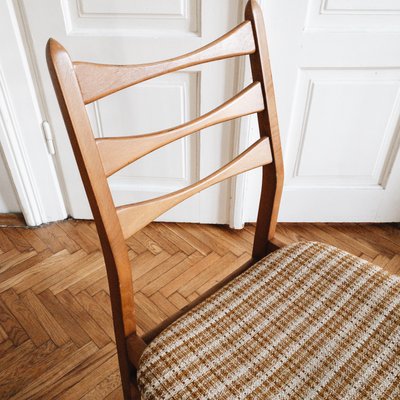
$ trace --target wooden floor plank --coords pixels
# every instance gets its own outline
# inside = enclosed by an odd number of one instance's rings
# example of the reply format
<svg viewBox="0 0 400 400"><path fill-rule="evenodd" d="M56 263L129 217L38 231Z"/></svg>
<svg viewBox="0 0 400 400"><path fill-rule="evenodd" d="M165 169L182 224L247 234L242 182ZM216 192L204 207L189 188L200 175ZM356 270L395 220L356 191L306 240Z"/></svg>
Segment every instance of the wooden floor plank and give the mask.
<svg viewBox="0 0 400 400"><path fill-rule="evenodd" d="M226 276L233 272L248 261L250 260L251 256L249 253L243 253L240 257L236 257L231 261L230 259L226 260L221 260L218 271L213 271L210 277L200 286L196 288L196 294L202 294L215 285L220 281ZM229 261L226 264L225 261Z"/></svg>
<svg viewBox="0 0 400 400"><path fill-rule="evenodd" d="M19 293L41 281L41 280L57 273L61 265L65 263L69 255L68 251L64 249L58 253L54 254L40 262L18 274L7 279L0 281L0 292L7 290L11 288Z"/></svg>
<svg viewBox="0 0 400 400"><path fill-rule="evenodd" d="M13 348L15 347L13 343L10 339L6 339L0 343L0 358L4 358L3 357L11 352L12 352Z"/></svg>
<svg viewBox="0 0 400 400"><path fill-rule="evenodd" d="M48 288L52 291L52 293L56 295L61 292L76 284L82 279L85 278L93 272L104 268L102 264L103 257L100 252L96 251L96 252L91 254L90 258L84 259L86 260L81 259L78 266L72 274L70 274L63 279L56 282ZM71 255L71 263L76 262L73 260Z"/></svg>
<svg viewBox="0 0 400 400"><path fill-rule="evenodd" d="M200 242L209 244L207 245L213 250L211 251L218 253L221 257L229 251L229 244L219 238L214 236L211 232L206 230L201 224L197 226L190 224L180 224L181 227L188 233L197 238ZM239 251L241 250L236 250Z"/></svg>
<svg viewBox="0 0 400 400"><path fill-rule="evenodd" d="M203 258L200 253L196 251L188 257L183 260L172 268L161 275L154 280L145 287L146 293L151 295L156 291L153 289L159 290L164 296L169 297L168 291L169 293L168 285L175 279L188 270L194 265L202 260Z"/></svg>
<svg viewBox="0 0 400 400"><path fill-rule="evenodd" d="M101 305L96 302L94 298L89 295L86 291L81 291L76 297L81 305L89 315L91 315L94 320L101 326L104 331L109 337L111 340L115 341L114 334L113 326L109 324L109 316L101 306Z"/></svg>
<svg viewBox="0 0 400 400"><path fill-rule="evenodd" d="M173 304L164 296L159 292L155 292L150 298L153 303L166 315L172 315L178 311L179 309Z"/></svg>
<svg viewBox="0 0 400 400"><path fill-rule="evenodd" d="M91 296L95 296L98 293L102 291L104 291L108 294L109 294L109 290L107 277L103 277L90 284L91 285L87 287L87 291Z"/></svg>
<svg viewBox="0 0 400 400"><path fill-rule="evenodd" d="M181 283L176 289L182 296L186 298L196 291L200 287L203 285L211 278L227 265L232 264L236 258L234 254L227 252L224 256L217 259L211 262L206 262L200 272L191 279ZM224 274L225 276L229 274ZM163 293L163 290L160 291Z"/></svg>
<svg viewBox="0 0 400 400"><path fill-rule="evenodd" d="M164 250L158 244L142 231L140 231L133 235L133 237L149 251L153 254L156 255L162 252Z"/></svg>
<svg viewBox="0 0 400 400"><path fill-rule="evenodd" d="M122 400L112 322L109 292L104 262L93 222L70 220L37 228L0 228L0 398L6 400L98 399ZM250 258L255 225L246 225L244 229L235 231L223 226L164 223L154 223L127 240L136 294L138 333L142 334L195 299ZM400 224L304 224L286 223L277 225L276 239L284 244L302 240L315 240L324 241L381 266L391 273L400 274Z"/></svg>
<svg viewBox="0 0 400 400"><path fill-rule="evenodd" d="M7 252L15 248L15 247L11 241L6 234L6 232L2 229L0 227L0 250L3 252Z"/></svg>
<svg viewBox="0 0 400 400"><path fill-rule="evenodd" d="M196 277L200 274L211 264L219 262L222 258L216 253L212 252L205 257L199 258L190 265L185 265L175 272L174 276L171 276L172 279L168 282L167 280L163 279L161 284L159 286L160 293L167 298L180 289L189 282L193 282ZM153 293L149 293L150 295Z"/></svg>
<svg viewBox="0 0 400 400"><path fill-rule="evenodd" d="M54 363L59 362L68 355L74 347L73 343L69 343L61 347L57 347L52 341L48 341L39 346L25 356L22 363L11 365L4 369L1 374L2 381L2 385L0 385L0 398L8 398L15 395L31 382L42 374ZM26 369L30 369L30 374L23 373Z"/></svg>
<svg viewBox="0 0 400 400"><path fill-rule="evenodd" d="M81 305L76 298L71 295L68 291L63 291L57 295L58 300L65 306L74 317L81 327L89 336L93 341L99 348L103 347L111 341L102 328L94 321L92 317Z"/></svg>
<svg viewBox="0 0 400 400"><path fill-rule="evenodd" d="M135 280L135 290L140 290L147 295L150 295L157 291L159 287L157 284L157 279L164 275L170 270L183 261L186 257L184 253L178 252L173 255Z"/></svg>
<svg viewBox="0 0 400 400"><path fill-rule="evenodd" d="M0 324L0 343L1 343L9 338L8 337L8 336L6 332L2 326Z"/></svg>
<svg viewBox="0 0 400 400"><path fill-rule="evenodd" d="M178 292L174 292L169 298L169 301L173 304L179 309L181 309L185 307L189 302L189 301Z"/></svg>
<svg viewBox="0 0 400 400"><path fill-rule="evenodd" d="M248 250L249 243L244 240L238 235L231 232L231 231L220 226L215 227L207 225L201 225L202 229L210 233L212 237L217 237L219 241L223 242L226 248L232 253L239 257ZM217 227L217 233L215 231Z"/></svg>
<svg viewBox="0 0 400 400"><path fill-rule="evenodd" d="M38 320L37 316L33 314L26 304L16 293L13 289L8 289L7 291L3 292L0 296L1 299L5 305L18 321L24 329L27 334L35 345L39 346L47 342L50 338L48 334Z"/></svg>
<svg viewBox="0 0 400 400"><path fill-rule="evenodd" d="M82 237L86 238L86 239L94 245L96 249L100 249L100 241L96 229L93 229L93 224L89 221L84 221L80 222L72 220L72 224L73 224L75 229L78 229Z"/></svg>
<svg viewBox="0 0 400 400"><path fill-rule="evenodd" d="M79 364L66 373L63 378L49 388L41 392L41 399L58 400L61 395L71 390L72 391L75 386L79 385L82 380L87 376L91 374L95 371L107 360L111 357L116 354L115 344L111 342L109 344L98 350L94 353L89 355Z"/></svg>
<svg viewBox="0 0 400 400"><path fill-rule="evenodd" d="M1 357L2 372L7 368L9 368L15 365L25 362L26 356L35 350L36 346L32 342L31 340L27 340L18 346L12 351Z"/></svg>
<svg viewBox="0 0 400 400"><path fill-rule="evenodd" d="M45 290L46 290L60 282L64 283L64 279L65 279L77 271L82 263L86 263L87 261L97 257L97 254L95 253L88 255L82 250L77 251L71 256L65 257L65 260L68 259L68 263L65 263L64 267L56 273L45 277L44 276L35 284L30 286L35 293L40 293Z"/></svg>
<svg viewBox="0 0 400 400"><path fill-rule="evenodd" d="M104 396L104 400L123 400L123 397L122 392L120 388L115 389L115 390L105 397Z"/></svg>
<svg viewBox="0 0 400 400"><path fill-rule="evenodd" d="M38 298L31 290L26 290L20 297L31 311L32 313L37 319L44 329L48 334L50 338L57 346L61 346L65 344L70 341L70 338L65 332L54 317Z"/></svg>
<svg viewBox="0 0 400 400"><path fill-rule="evenodd" d="M94 388L101 382L108 378L113 372L118 370L118 363L116 354L112 354L105 357L102 363L98 365L98 367L69 389L63 393L58 397L57 396L58 400L63 400L80 399Z"/></svg>
<svg viewBox="0 0 400 400"><path fill-rule="evenodd" d="M52 254L47 248L46 250L32 257L30 257L13 265L13 266L0 274L0 282L4 282L12 277L16 276L26 271L31 270L31 268L48 259Z"/></svg>
<svg viewBox="0 0 400 400"><path fill-rule="evenodd" d="M147 249L145 246L132 236L126 240L126 243L130 249L134 251L137 254L141 254L147 251Z"/></svg>
<svg viewBox="0 0 400 400"><path fill-rule="evenodd" d="M205 256L212 251L208 244L198 239L187 231L179 224L174 224L173 230L175 234L185 241L191 246ZM170 227L170 225L164 224L166 226Z"/></svg>
<svg viewBox="0 0 400 400"><path fill-rule="evenodd" d="M69 353L64 359L57 363L52 364L49 369L25 386L9 400L33 400L47 398L44 394L58 384L59 380L63 379L67 374L79 365L90 356L94 354L99 350L93 342L89 342L89 343L78 349Z"/></svg>
<svg viewBox="0 0 400 400"><path fill-rule="evenodd" d="M400 254L396 254L384 267L389 273L394 274L400 275Z"/></svg>
<svg viewBox="0 0 400 400"><path fill-rule="evenodd" d="M93 297L97 302L110 317L112 315L110 299L109 295L105 292L104 291L100 291L93 296Z"/></svg>
<svg viewBox="0 0 400 400"><path fill-rule="evenodd" d="M19 229L11 228L3 228L3 232L5 233L7 237L13 244L16 249L20 252L32 251L34 249L33 248L29 242L22 236Z"/></svg>
<svg viewBox="0 0 400 400"><path fill-rule="evenodd" d="M89 336L81 327L79 323L75 319L73 315L69 312L68 308L61 304L53 293L49 290L45 290L38 295L41 301L45 306L64 331L78 347L81 347L88 343L91 340Z"/></svg>
<svg viewBox="0 0 400 400"><path fill-rule="evenodd" d="M97 265L85 276L79 276L79 279L74 283L69 286L68 289L73 295L76 295L83 290L84 290L89 286L101 279L106 279L106 270L105 266L97 262Z"/></svg>
<svg viewBox="0 0 400 400"><path fill-rule="evenodd" d="M152 224L153 228L158 231L161 235L167 239L172 243L176 245L179 249L187 255L189 255L196 251L195 247L191 246L186 240L182 240L182 238L177 235L173 230L169 229L169 224L158 223L156 224Z"/></svg>
<svg viewBox="0 0 400 400"><path fill-rule="evenodd" d="M0 213L0 227L25 227L26 223L22 213Z"/></svg>
<svg viewBox="0 0 400 400"><path fill-rule="evenodd" d="M160 248L172 255L174 254L180 250L178 246L168 240L168 238L162 235L159 231L155 229L153 225L148 225L142 229L143 232L156 243L158 244Z"/></svg>
<svg viewBox="0 0 400 400"><path fill-rule="evenodd" d="M99 382L93 389L80 398L83 400L94 400L106 398L107 396L120 386L120 379L119 370L115 368L115 370L106 375L104 379Z"/></svg>
<svg viewBox="0 0 400 400"><path fill-rule="evenodd" d="M170 256L168 253L164 252L157 253L156 255L152 254L149 250L144 253L140 254L133 260L132 265L133 266L132 270L132 274L135 281L139 279L143 275L150 272L151 270L159 265L169 258Z"/></svg>
<svg viewBox="0 0 400 400"><path fill-rule="evenodd" d="M60 242L51 229L49 229L49 225L46 225L42 227L37 229L33 229L32 231L42 242L46 243L47 247L54 253L58 253L66 247Z"/></svg>
<svg viewBox="0 0 400 400"><path fill-rule="evenodd" d="M72 222L66 221L68 222L62 222L58 223L59 227L66 233L66 235L73 239L77 243L78 243L83 250L88 254L99 249L91 240L87 238L87 236L82 233L80 229L73 225ZM83 221L80 226L84 224Z"/></svg>
<svg viewBox="0 0 400 400"><path fill-rule="evenodd" d="M11 267L16 264L23 261L28 258L38 253L34 252L36 251L23 252L19 252L15 247L11 250L0 254L0 274L4 272Z"/></svg>
<svg viewBox="0 0 400 400"><path fill-rule="evenodd" d="M63 248L67 249L69 253L73 253L81 249L81 246L73 240L70 236L66 235L65 234L58 224L50 224L47 228L49 232L52 236L56 238Z"/></svg>
<svg viewBox="0 0 400 400"><path fill-rule="evenodd" d="M22 327L20 323L16 317L0 302L0 323L3 329L6 333L8 338L15 346L19 346L29 339L29 337L26 332Z"/></svg>
<svg viewBox="0 0 400 400"><path fill-rule="evenodd" d="M39 236L35 234L35 230L33 229L21 229L20 232L23 237L27 240L34 249L37 252L41 252L49 248L47 245Z"/></svg>

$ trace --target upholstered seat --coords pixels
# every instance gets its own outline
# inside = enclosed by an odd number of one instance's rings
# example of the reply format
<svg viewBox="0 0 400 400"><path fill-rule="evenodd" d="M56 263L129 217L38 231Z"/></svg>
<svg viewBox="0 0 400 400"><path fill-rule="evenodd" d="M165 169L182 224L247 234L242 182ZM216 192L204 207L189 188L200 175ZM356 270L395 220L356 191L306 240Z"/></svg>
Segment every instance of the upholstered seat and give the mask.
<svg viewBox="0 0 400 400"><path fill-rule="evenodd" d="M380 268L331 246L313 242L301 242L286 247L269 255L167 328L147 347L142 355L138 371L138 380L142 399L309 399L313 398L336 399L400 399L400 277L388 275Z"/></svg>

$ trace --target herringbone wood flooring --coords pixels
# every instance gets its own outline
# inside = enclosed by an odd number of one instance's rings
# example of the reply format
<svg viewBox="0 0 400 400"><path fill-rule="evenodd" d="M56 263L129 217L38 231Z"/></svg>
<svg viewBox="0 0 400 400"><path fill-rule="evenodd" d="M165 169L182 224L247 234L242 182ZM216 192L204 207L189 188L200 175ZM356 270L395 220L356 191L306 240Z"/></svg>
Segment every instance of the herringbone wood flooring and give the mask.
<svg viewBox="0 0 400 400"><path fill-rule="evenodd" d="M66 221L35 229L13 228L0 228L0 399L122 399L121 395L105 271L94 224L90 222ZM137 315L141 332L146 331L191 301L250 257L253 227L249 226L240 231L230 231L227 227L205 225L153 223L128 240L129 254L135 266L134 279L136 289ZM277 238L284 243L302 240L317 240L332 244L384 267L393 273L400 273L400 229L398 225L346 224L279 224Z"/></svg>

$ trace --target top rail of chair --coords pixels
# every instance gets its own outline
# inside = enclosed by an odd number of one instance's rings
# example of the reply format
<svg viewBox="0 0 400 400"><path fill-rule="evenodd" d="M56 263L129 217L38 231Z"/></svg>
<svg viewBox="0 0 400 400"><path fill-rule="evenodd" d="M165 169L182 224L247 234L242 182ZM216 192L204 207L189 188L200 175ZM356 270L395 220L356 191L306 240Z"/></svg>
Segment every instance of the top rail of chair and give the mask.
<svg viewBox="0 0 400 400"><path fill-rule="evenodd" d="M181 69L208 62L239 56L251 54L256 50L251 23L250 21L245 21L229 32L209 44L189 53L170 59L151 63L127 65L119 65L101 64L77 61L73 63L85 104L88 104L118 91L143 81Z"/></svg>

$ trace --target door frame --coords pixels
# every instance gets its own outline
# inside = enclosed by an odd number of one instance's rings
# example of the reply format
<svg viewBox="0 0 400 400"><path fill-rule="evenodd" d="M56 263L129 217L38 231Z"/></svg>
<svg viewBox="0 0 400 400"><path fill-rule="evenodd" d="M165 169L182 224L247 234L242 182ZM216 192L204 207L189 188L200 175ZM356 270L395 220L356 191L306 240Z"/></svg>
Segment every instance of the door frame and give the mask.
<svg viewBox="0 0 400 400"><path fill-rule="evenodd" d="M0 3L0 16L1 21L0 34L3 39L1 52L4 56L0 58L0 142L9 173L16 191L16 195L27 225L34 226L53 221L65 219L67 214L53 158L48 149L42 126L46 120L44 104L41 100L40 87L32 60L29 43L29 35L18 0L7 0ZM48 129L47 140L51 142L50 133Z"/></svg>

